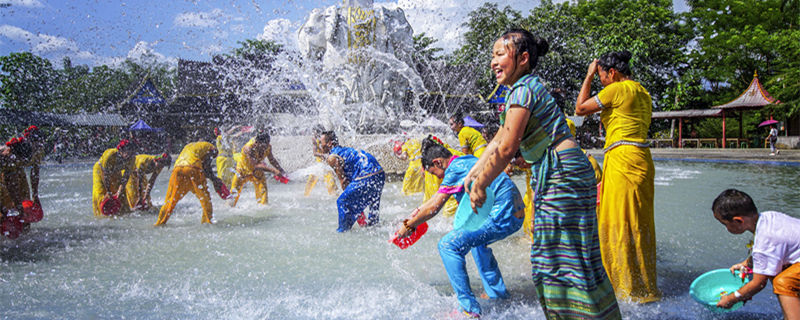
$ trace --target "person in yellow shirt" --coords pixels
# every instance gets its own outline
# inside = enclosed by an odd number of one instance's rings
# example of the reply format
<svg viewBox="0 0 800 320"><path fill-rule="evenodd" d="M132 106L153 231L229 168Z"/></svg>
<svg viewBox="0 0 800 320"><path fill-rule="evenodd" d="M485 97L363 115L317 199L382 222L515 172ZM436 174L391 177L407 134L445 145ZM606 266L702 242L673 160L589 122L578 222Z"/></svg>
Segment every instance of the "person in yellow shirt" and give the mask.
<svg viewBox="0 0 800 320"><path fill-rule="evenodd" d="M317 125L312 130L312 136L313 152L316 163L321 163L324 159L316 155L321 153L320 142L320 136L324 129L321 125ZM334 177L334 173L331 171L327 171L324 175L324 180L326 184L328 192L331 195L336 194L337 190L337 186ZM305 198L309 196L319 179L317 175L312 174L308 178L304 194Z"/></svg>
<svg viewBox="0 0 800 320"><path fill-rule="evenodd" d="M149 210L152 206L151 197L150 193L158 176L164 167L170 166L172 161L171 157L166 153L159 155L152 155L140 154L135 157L135 170L131 175L126 185L126 195L130 207L137 210Z"/></svg>
<svg viewBox="0 0 800 320"><path fill-rule="evenodd" d="M248 181L254 184L256 196L259 204L268 204L268 193L265 170L281 176L286 174L272 154L269 133L262 132L252 139L242 148L241 153L234 155L236 162L236 174L233 179L231 188L235 196L231 206L235 206L238 202L243 187ZM267 158L273 167L268 166L263 162Z"/></svg>
<svg viewBox="0 0 800 320"><path fill-rule="evenodd" d="M655 168L647 141L652 112L652 102L650 94L640 83L632 80L629 64L631 53L626 51L608 53L593 61L589 67L576 104L576 115L587 115L600 112L601 121L607 132L604 149L604 158L602 180L602 194L597 208L598 230L603 263L615 290L619 298L639 303L646 303L660 300L662 295L657 285L656 237L654 215L654 184ZM604 88L594 97L590 96L592 82L596 73Z"/></svg>
<svg viewBox="0 0 800 320"><path fill-rule="evenodd" d="M398 141L399 143L394 146L394 153L397 158L404 161L409 161L408 166L403 178L402 191L406 196L422 192L424 191L424 176L421 161L421 144L419 140L414 138L408 138L403 141Z"/></svg>
<svg viewBox="0 0 800 320"><path fill-rule="evenodd" d="M116 148L107 149L93 167L93 211L95 217L103 217L101 205L104 200L111 197L117 198L123 206L119 209L121 213L129 212L130 208L124 192L124 188L130 176L135 170L134 155L135 147L133 143L128 140L121 140Z"/></svg>
<svg viewBox="0 0 800 320"><path fill-rule="evenodd" d="M240 127L235 126L223 133L219 128L213 128L216 136L216 147L219 153L216 159L216 165L217 175L227 187L231 185L233 177L235 174L235 162L233 158L236 147L232 139L231 134Z"/></svg>
<svg viewBox="0 0 800 320"><path fill-rule="evenodd" d="M209 191L206 182L206 178L211 180L215 190L223 189L224 184L220 178L215 175L212 170L212 159L216 158L218 151L210 142L198 141L187 144L176 159L175 166L171 174L164 204L159 211L159 216L155 226L161 226L166 224L177 203L189 192L193 192L200 202L203 211L201 223L212 223L212 206Z"/></svg>
<svg viewBox="0 0 800 320"><path fill-rule="evenodd" d="M44 138L38 127L31 125L24 132L21 138L17 138L17 142L25 151L18 151L19 155L13 158L16 160L7 162L2 168L2 181L5 191L0 197L3 206L16 209L21 210L23 200L31 200L37 205L41 206L39 198L39 169L41 162L45 155ZM25 167L31 167L30 174L30 184L25 171Z"/></svg>
<svg viewBox="0 0 800 320"><path fill-rule="evenodd" d="M451 129L458 137L462 154L471 154L479 158L488 144L479 131L473 128L464 126L464 117L459 111L449 118L449 124Z"/></svg>

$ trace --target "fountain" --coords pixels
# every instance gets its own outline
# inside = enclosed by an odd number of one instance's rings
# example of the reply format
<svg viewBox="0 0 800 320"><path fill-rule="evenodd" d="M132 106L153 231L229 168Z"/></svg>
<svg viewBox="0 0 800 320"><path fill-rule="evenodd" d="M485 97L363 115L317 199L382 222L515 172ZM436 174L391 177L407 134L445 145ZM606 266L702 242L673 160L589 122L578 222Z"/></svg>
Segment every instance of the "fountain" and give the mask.
<svg viewBox="0 0 800 320"><path fill-rule="evenodd" d="M141 212L113 219L97 219L92 216L90 182L92 162L61 165L47 164L41 170L41 198L45 218L17 240L0 238L0 296L0 317L15 319L43 318L329 319L447 319L457 303L436 249L437 241L452 228L452 221L441 216L429 221L429 232L410 248L401 251L387 241L401 219L420 203L421 196L403 197L399 182L387 182L381 205L381 224L372 228L356 228L345 234L336 233L336 198L318 187L309 198L302 197L304 183L270 184L270 205L258 205L252 196L243 197L235 209L213 196L215 225L200 225L200 204L190 195L179 203L166 228L152 228L157 216L152 212ZM359 132L391 128L404 119L423 112L400 113L407 88L420 93L426 89L408 64L411 30L401 11L373 7L372 1L346 1L344 6L313 10L298 36L304 62L279 57L289 77L301 80L319 106L320 119L331 128L351 133L350 145L381 147L383 136L355 136ZM728 185L748 191L762 210L800 207L794 186L800 169L794 167L657 161L655 194L660 286L666 295L663 301L640 306L621 301L622 315L628 319L710 319L714 317L688 295L690 281L706 270L726 267L745 258L747 239L729 234L710 214L710 200ZM482 303L485 319L543 319L530 276L530 245L523 232L492 245L512 297L508 300ZM277 136L275 153L287 170L312 172L308 136ZM729 319L780 319L776 298L765 290ZM153 203L163 204L170 172L162 172L152 192ZM255 82L256 97L272 90L263 76ZM286 125L309 126L318 119L310 117L299 122ZM522 190L527 182L518 176L513 179ZM481 290L480 280L473 275L472 288ZM468 259L469 274L477 275L472 259ZM382 121L370 130L370 121ZM777 179L761 179L768 173Z"/></svg>

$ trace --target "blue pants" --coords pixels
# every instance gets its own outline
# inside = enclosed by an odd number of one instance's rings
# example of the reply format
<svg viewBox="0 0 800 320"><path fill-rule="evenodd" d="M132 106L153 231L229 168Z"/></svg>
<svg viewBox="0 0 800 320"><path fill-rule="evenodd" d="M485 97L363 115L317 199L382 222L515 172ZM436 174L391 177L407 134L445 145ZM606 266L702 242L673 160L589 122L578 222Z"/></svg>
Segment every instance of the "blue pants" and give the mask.
<svg viewBox="0 0 800 320"><path fill-rule="evenodd" d="M364 179L351 182L338 198L337 203L339 217L338 224L339 222L338 232L344 232L350 229L362 212L369 206L368 225L373 225L377 223L379 219L380 200L385 180L385 175L382 171L381 173L368 177Z"/></svg>
<svg viewBox="0 0 800 320"><path fill-rule="evenodd" d="M498 224L490 217L478 230L468 231L461 229L454 230L445 235L438 243L438 249L451 284L456 294L462 310L479 314L481 313L480 307L471 289L466 269L465 255L471 251L477 268L480 274L484 289L488 296L493 299L507 298L508 294L495 258L491 249L487 245L503 239L517 231L522 225L523 220L512 216L504 221L508 223Z"/></svg>

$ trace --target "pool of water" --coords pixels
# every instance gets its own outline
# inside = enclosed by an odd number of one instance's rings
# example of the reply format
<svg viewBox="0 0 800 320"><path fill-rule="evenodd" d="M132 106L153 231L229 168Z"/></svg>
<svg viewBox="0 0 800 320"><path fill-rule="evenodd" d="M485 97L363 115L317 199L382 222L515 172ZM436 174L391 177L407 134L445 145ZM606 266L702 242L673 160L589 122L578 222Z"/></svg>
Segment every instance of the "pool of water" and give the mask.
<svg viewBox="0 0 800 320"><path fill-rule="evenodd" d="M115 219L95 219L91 212L91 164L63 165L42 168L41 195L46 218L17 240L0 239L0 296L0 318L115 318L242 319L265 318L296 319L443 319L458 306L435 246L439 238L451 229L452 220L440 216L433 219L428 233L415 245L404 251L387 242L398 221L418 205L422 195L403 197L398 182L387 183L382 200L381 225L371 228L358 228L344 234L336 233L337 221L335 199L319 184L310 197L303 197L304 183L298 180L287 185L269 184L270 205L256 205L252 187L246 188L238 207L232 208L215 196L213 202L216 225L200 225L200 203L190 194L179 203L166 228L154 228L156 213L139 213ZM711 201L724 189L734 187L751 194L760 210L779 210L797 217L800 203L795 190L800 167L658 161L656 179L656 214L659 268L659 284L666 296L662 301L645 305L620 303L625 319L780 319L780 307L769 286L740 310L722 315L711 314L689 297L688 286L695 277L708 270L727 267L745 258L750 234L732 235L710 215ZM506 301L482 302L486 319L533 319L543 317L530 276L529 246L521 231L492 246L513 297ZM163 203L169 173L160 175L152 196L155 204ZM481 286L472 261L467 259L474 291L480 292ZM524 186L520 177L515 178L519 186Z"/></svg>

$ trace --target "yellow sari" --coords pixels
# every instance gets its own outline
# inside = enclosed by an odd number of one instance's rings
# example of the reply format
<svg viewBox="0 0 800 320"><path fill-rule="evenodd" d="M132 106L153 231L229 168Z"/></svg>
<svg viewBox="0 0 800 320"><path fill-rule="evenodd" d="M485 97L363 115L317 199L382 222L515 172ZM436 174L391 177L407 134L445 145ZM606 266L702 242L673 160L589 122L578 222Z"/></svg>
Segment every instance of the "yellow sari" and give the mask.
<svg viewBox="0 0 800 320"><path fill-rule="evenodd" d="M661 293L657 286L656 257L656 238L654 218L654 180L655 170L649 148L638 145L645 142L650 123L652 108L650 95L639 83L629 80L611 84L601 91L596 97L602 109L601 119L607 131L602 178L603 189L598 208L598 229L603 262L618 298L641 303L661 300Z"/></svg>

